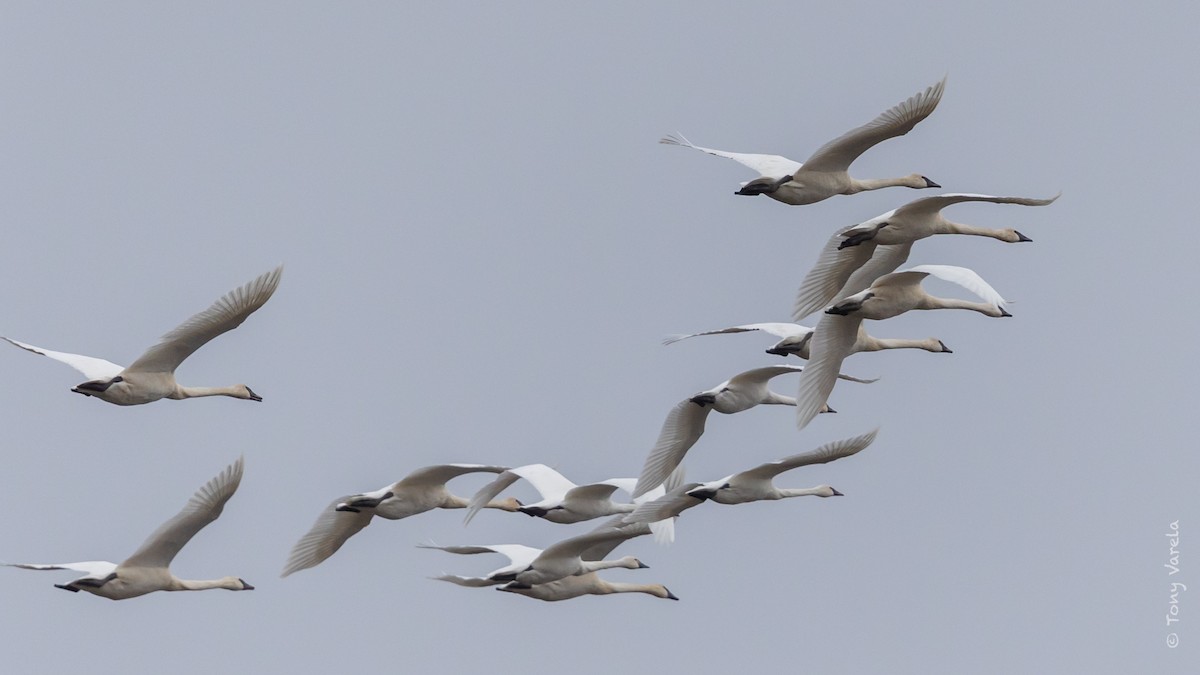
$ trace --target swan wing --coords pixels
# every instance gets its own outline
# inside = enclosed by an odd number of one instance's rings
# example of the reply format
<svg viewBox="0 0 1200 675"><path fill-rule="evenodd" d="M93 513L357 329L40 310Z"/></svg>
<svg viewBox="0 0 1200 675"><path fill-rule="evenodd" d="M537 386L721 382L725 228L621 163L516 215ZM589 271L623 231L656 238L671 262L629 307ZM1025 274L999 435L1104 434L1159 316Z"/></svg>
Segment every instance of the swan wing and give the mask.
<svg viewBox="0 0 1200 675"><path fill-rule="evenodd" d="M369 525L373 517L373 509L363 509L357 512L349 511L338 511L335 507L358 495L346 495L335 500L321 512L317 520L307 533L294 545L281 576L286 577L298 571L316 566L331 556L351 537Z"/></svg>
<svg viewBox="0 0 1200 675"><path fill-rule="evenodd" d="M687 492L703 485L702 483L684 483L656 499L641 504L632 512L623 518L624 523L652 523L673 518L680 515L683 511L701 504L704 500L688 495Z"/></svg>
<svg viewBox="0 0 1200 675"><path fill-rule="evenodd" d="M615 538L605 539L586 548L579 556L581 560L590 561L596 561L603 560L625 540L653 532L652 526L643 523L631 524L622 524L623 515L620 515L591 531L594 533L614 529L622 530L626 536Z"/></svg>
<svg viewBox="0 0 1200 675"><path fill-rule="evenodd" d="M524 479L536 488L543 500L560 500L576 485L546 464L532 464L504 470L495 480L481 488L472 496L464 518L464 525L468 524L484 506L519 479Z"/></svg>
<svg viewBox="0 0 1200 675"><path fill-rule="evenodd" d="M705 423L711 407L695 404L689 399L685 399L674 406L665 420L656 443L649 453L633 493L636 498L660 485L682 461L687 452L703 434Z"/></svg>
<svg viewBox="0 0 1200 675"><path fill-rule="evenodd" d="M686 339L699 336L757 331L765 332L780 338L784 338L804 334L812 330L808 327L790 323L754 323L684 335L673 335L662 341L665 346Z"/></svg>
<svg viewBox="0 0 1200 675"><path fill-rule="evenodd" d="M68 365L80 372L89 380L108 380L120 374L125 368L103 359L81 355L54 351L38 347L0 336L0 338L22 349L45 356Z"/></svg>
<svg viewBox="0 0 1200 675"><path fill-rule="evenodd" d="M472 464L447 464L423 467L413 471L395 484L392 489L396 491L407 489L427 489L442 486L451 479L467 474L480 472L495 473L501 473L508 470L509 467Z"/></svg>
<svg viewBox="0 0 1200 675"><path fill-rule="evenodd" d="M32 563L0 563L1 565L33 570L69 570L86 573L85 578L97 578L102 579L113 573L118 566L114 563L106 561L84 561L80 562L44 564Z"/></svg>
<svg viewBox="0 0 1200 675"><path fill-rule="evenodd" d="M463 577L455 575L444 574L430 578L448 582L465 587L485 587L497 585L503 582L481 577Z"/></svg>
<svg viewBox="0 0 1200 675"><path fill-rule="evenodd" d="M894 271L907 260L912 248L913 242L901 244L876 246L873 254L870 259L852 274L841 289L830 299L828 304L834 304L870 287L878 278Z"/></svg>
<svg viewBox="0 0 1200 675"><path fill-rule="evenodd" d="M782 459L762 464L756 467L733 475L727 482L733 485L769 481L779 474L802 466L826 463L855 454L869 446L875 439L878 429L862 435L825 444L809 452L795 454Z"/></svg>
<svg viewBox="0 0 1200 675"><path fill-rule="evenodd" d="M799 162L777 155L730 152L712 149L694 145L681 134L664 136L659 142L663 144L692 148L711 155L731 159L757 172L764 177L780 178L798 171L802 166Z"/></svg>
<svg viewBox="0 0 1200 675"><path fill-rule="evenodd" d="M847 170L851 163L869 148L885 140L906 134L934 111L941 99L945 83L945 77L941 81L916 94L884 112L870 122L848 132L819 148L803 165L799 173L810 171L830 172Z"/></svg>
<svg viewBox="0 0 1200 675"><path fill-rule="evenodd" d="M172 372L189 356L209 341L243 323L247 317L266 303L277 288L283 268L280 266L223 296L207 309L193 316L163 336L158 343L147 350L129 368L129 372Z"/></svg>
<svg viewBox="0 0 1200 675"><path fill-rule="evenodd" d="M1046 199L1019 197L1009 197L967 193L948 193L940 195L919 198L899 208L895 212L906 216L927 217L935 214L950 205L965 202L985 202L1001 204L1012 204L1030 206L1042 206L1052 204L1062 193Z"/></svg>
<svg viewBox="0 0 1200 675"><path fill-rule="evenodd" d="M631 527L633 528L606 528L594 530L588 533L562 540L545 549L537 558L535 562L562 561L568 561L574 558L580 558L586 552L590 555L595 555L598 550L592 547L612 544L612 549L625 540L649 533L649 528Z"/></svg>
<svg viewBox="0 0 1200 675"><path fill-rule="evenodd" d="M798 321L826 307L844 286L853 273L869 261L877 247L874 243L867 241L855 246L839 249L838 247L850 231L863 226L864 224L841 228L827 241L812 269L807 273L798 290L792 312L793 319ZM867 220L867 224L877 221L878 219Z"/></svg>
<svg viewBox="0 0 1200 675"><path fill-rule="evenodd" d="M225 504L237 490L243 475L244 459L240 457L237 461L227 467L198 490L179 513L161 526L127 559L120 564L125 567L159 567L166 568L182 548L198 532L219 517Z"/></svg>
<svg viewBox="0 0 1200 675"><path fill-rule="evenodd" d="M908 269L900 273L888 275L894 277L902 274L915 275L931 275L941 279L961 286L983 300L1002 309L1007 302L996 290L974 271L964 267L944 265L920 265Z"/></svg>
<svg viewBox="0 0 1200 675"><path fill-rule="evenodd" d="M808 366L800 378L797 400L797 427L803 429L824 407L839 375L840 366L855 342L861 318L825 314L821 319L812 340Z"/></svg>
<svg viewBox="0 0 1200 675"><path fill-rule="evenodd" d="M430 544L420 544L417 548L434 549L461 555L470 555L486 553L500 553L509 559L509 565L490 572L487 576L488 580L495 575L523 571L542 553L542 549L516 544L477 545L467 546L442 546Z"/></svg>

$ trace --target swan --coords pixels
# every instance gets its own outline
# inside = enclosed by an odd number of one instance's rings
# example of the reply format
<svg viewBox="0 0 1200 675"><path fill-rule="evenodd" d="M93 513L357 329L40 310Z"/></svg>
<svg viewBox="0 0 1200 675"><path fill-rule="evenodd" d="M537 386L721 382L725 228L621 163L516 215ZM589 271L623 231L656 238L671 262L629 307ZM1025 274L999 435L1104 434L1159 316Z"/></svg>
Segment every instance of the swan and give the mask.
<svg viewBox="0 0 1200 675"><path fill-rule="evenodd" d="M528 515L540 517L555 523L571 524L618 513L632 512L634 503L615 503L609 498L618 488L631 493L636 482L635 478L616 478L580 486L573 483L557 471L543 464L531 464L513 468L499 474L497 478L483 487L472 497L463 522L467 525L481 508L518 480L523 478L535 487L542 497L541 501L520 506L517 510Z"/></svg>
<svg viewBox="0 0 1200 675"><path fill-rule="evenodd" d="M783 356L793 354L802 359L809 359L809 344L814 328L792 323L754 323L690 334L673 335L662 341L665 346L682 340L699 336L757 331L761 331L782 338L773 346L765 350L768 354ZM950 349L938 338L916 339L873 338L862 328L852 349L852 353L890 349L915 348L937 353L953 353Z"/></svg>
<svg viewBox="0 0 1200 675"><path fill-rule="evenodd" d="M662 483L680 463L687 452L698 440L703 433L708 414L713 410L726 414L737 413L761 404L796 405L795 399L768 390L768 380L780 375L804 370L803 366L777 365L748 370L735 376L711 389L701 392L681 401L672 408L663 424L658 440L648 455L633 494L636 499ZM843 379L864 383L875 382L838 374Z"/></svg>
<svg viewBox="0 0 1200 675"><path fill-rule="evenodd" d="M180 512L161 526L128 558L120 564L103 561L93 561L51 564L11 564L7 566L38 570L71 570L84 572L85 576L55 587L74 592L84 591L113 600L128 599L156 591L187 591L221 589L238 591L255 589L239 577L229 576L214 580L184 580L176 577L169 571L169 565L182 548L203 528L218 518L225 504L237 489L243 474L243 458L239 459L198 489Z"/></svg>
<svg viewBox="0 0 1200 675"><path fill-rule="evenodd" d="M847 169L863 152L882 141L905 134L934 111L941 98L945 83L944 79L884 112L870 122L846 133L822 146L802 164L781 156L727 152L694 145L681 135L663 137L659 143L688 147L713 155L732 159L760 173L760 177L745 184L734 194L751 196L762 194L789 205L803 205L818 202L838 194L848 195L863 191L898 186L920 189L940 186L925 176L914 174L898 178L858 180L848 176Z"/></svg>
<svg viewBox="0 0 1200 675"><path fill-rule="evenodd" d="M1029 206L1044 206L1053 203L1060 195L1046 199L959 193L952 193L918 199L859 224L839 229L830 239L818 257L817 263L801 283L793 309L793 318L799 320L834 302L866 288L875 278L893 271L906 261L914 242L938 234L959 234L989 237L1010 243L1032 242L1029 238L1013 228L995 229L972 226L949 221L940 213L946 206L966 202L983 202ZM852 285L848 283L857 270L869 264L870 278L859 276Z"/></svg>
<svg viewBox="0 0 1200 675"><path fill-rule="evenodd" d="M869 446L875 439L878 429L862 435L829 443L808 452L796 454L755 467L697 487L687 492L690 496L711 500L721 504L730 505L803 496L815 496L822 497L843 496L840 492L828 485L800 489L778 488L773 484L773 479L780 474L802 466L827 463L855 454Z"/></svg>
<svg viewBox="0 0 1200 675"><path fill-rule="evenodd" d="M516 573L507 586L511 589L547 583L569 576L575 576L610 568L644 569L649 567L635 557L626 556L616 560L583 560L588 551L599 545L618 544L628 539L646 534L650 531L648 527L608 527L560 541L543 550L523 571Z"/></svg>
<svg viewBox="0 0 1200 675"><path fill-rule="evenodd" d="M478 472L501 473L509 467L471 464L446 464L424 467L416 470L399 481L376 491L341 497L324 509L313 526L294 546L281 576L286 577L294 572L316 566L335 553L349 538L370 524L374 515L391 520L398 520L437 508L449 509L466 508L469 503L464 499L450 493L445 486L446 482L458 476ZM487 508L515 511L522 505L513 498L485 504Z"/></svg>
<svg viewBox="0 0 1200 675"><path fill-rule="evenodd" d="M993 317L1011 317L1004 307L1006 301L974 271L961 267L941 265L921 265L880 277L867 289L851 296L828 308L818 325L811 347L812 354L805 372L801 375L797 403L797 426L803 429L823 407L833 387L843 359L847 356L863 319L883 320L916 309L968 309ZM931 275L962 286L983 299L983 303L954 299L937 298L921 289L921 282Z"/></svg>
<svg viewBox="0 0 1200 675"><path fill-rule="evenodd" d="M635 584L608 582L599 578L595 571L581 575L564 577L555 581L527 587L509 584L498 589L546 601L559 601L587 595L606 595L615 593L640 592L666 599L679 600L666 587L659 584ZM508 557L510 564L493 571L484 577L467 577L445 574L432 578L467 587L482 587L498 585L505 582L495 577L511 578L514 574L527 568L542 551L533 547L511 544L476 546L453 546L419 545L420 548L436 549L458 554L500 553ZM580 559L586 561L602 560L625 539L619 538L608 538L587 548L580 555ZM592 531L599 532L622 526L620 520L624 515L619 515ZM645 523L623 526L634 536L645 534L650 531Z"/></svg>
<svg viewBox="0 0 1200 675"><path fill-rule="evenodd" d="M244 384L221 387L185 387L176 383L174 371L185 359L212 339L239 326L251 314L265 304L277 288L283 268L280 266L223 296L207 309L193 316L166 334L127 368L102 359L44 349L5 337L3 339L16 346L67 364L84 374L88 380L74 387L72 391L118 405L135 405L149 403L164 398L180 400L189 398L220 395L255 401L263 400Z"/></svg>
<svg viewBox="0 0 1200 675"><path fill-rule="evenodd" d="M540 600L550 602L566 600L586 595L606 595L618 593L643 593L664 599L679 600L668 588L661 584L641 584L622 582L609 582L599 577L597 573L593 572L584 575L570 576L551 582L527 587L509 584L496 589Z"/></svg>

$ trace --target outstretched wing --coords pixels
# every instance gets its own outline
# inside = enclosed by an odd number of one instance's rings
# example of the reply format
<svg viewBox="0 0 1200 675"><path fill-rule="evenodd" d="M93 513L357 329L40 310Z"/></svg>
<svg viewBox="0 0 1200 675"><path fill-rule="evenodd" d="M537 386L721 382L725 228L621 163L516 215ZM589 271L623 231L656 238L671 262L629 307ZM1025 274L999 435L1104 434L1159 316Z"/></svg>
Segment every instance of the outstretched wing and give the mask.
<svg viewBox="0 0 1200 675"><path fill-rule="evenodd" d="M80 562L45 564L25 563L0 563L0 565L35 570L71 570L85 573L85 578L91 578L102 579L112 574L117 567L115 563L104 561L84 561Z"/></svg>
<svg viewBox="0 0 1200 675"><path fill-rule="evenodd" d="M734 474L727 482L734 486L744 482L754 483L772 479L779 474L801 466L826 463L852 455L864 449L872 443L876 436L878 428L866 434L825 444L809 452L796 454L782 459L762 464L754 468Z"/></svg>
<svg viewBox="0 0 1200 675"><path fill-rule="evenodd" d="M560 499L576 485L546 464L531 464L505 470L494 480L477 491L469 503L464 519L464 525L468 524L481 509L504 490L522 478L530 482L544 499Z"/></svg>
<svg viewBox="0 0 1200 675"><path fill-rule="evenodd" d="M230 465L199 489L180 512L157 529L131 556L120 564L124 567L167 567L182 548L199 531L219 517L225 504L233 495L239 486L243 473L244 460L240 456L237 461Z"/></svg>
<svg viewBox="0 0 1200 675"><path fill-rule="evenodd" d="M753 170L757 171L763 177L780 178L794 173L800 169L802 165L798 162L779 155L728 152L694 145L681 134L663 136L659 143L692 148L708 154L734 160Z"/></svg>
<svg viewBox="0 0 1200 675"><path fill-rule="evenodd" d="M862 319L857 317L849 317L825 314L819 323L811 343L808 366L800 377L797 399L797 425L801 430L823 409L838 377L842 362L854 344Z"/></svg>
<svg viewBox="0 0 1200 675"><path fill-rule="evenodd" d="M663 341L663 345L669 345L682 340L699 336L757 331L765 332L780 338L790 337L807 333L812 331L808 327L790 323L754 323L684 335L672 335Z"/></svg>
<svg viewBox="0 0 1200 675"><path fill-rule="evenodd" d="M1062 193L1047 199L996 196L967 193L949 193L935 196L919 198L896 209L895 213L907 216L931 216L949 205L965 202L985 202L1003 204L1012 204L1030 206L1042 206L1052 204Z"/></svg>
<svg viewBox="0 0 1200 675"><path fill-rule="evenodd" d="M125 368L103 359L75 354L54 351L38 347L0 336L0 338L22 349L45 356L68 365L80 372L89 380L108 380L120 374Z"/></svg>
<svg viewBox="0 0 1200 675"><path fill-rule="evenodd" d="M869 148L887 139L906 134L934 110L940 101L944 89L945 77L942 80L884 112L870 122L846 133L822 146L804 163L798 174L807 171L829 172L847 170L851 163ZM799 174L795 180L803 181Z"/></svg>
<svg viewBox="0 0 1200 675"><path fill-rule="evenodd" d="M665 420L656 443L649 453L633 493L635 498L662 484L671 473L680 463L687 452L703 434L705 423L711 407L699 405L686 398L674 406Z"/></svg>
<svg viewBox="0 0 1200 675"><path fill-rule="evenodd" d="M370 524L374 514L374 509L363 509L359 511L339 511L335 508L356 495L346 495L335 500L321 512L317 520L307 533L294 545L281 576L285 577L298 571L316 566L334 554L347 540Z"/></svg>
<svg viewBox="0 0 1200 675"><path fill-rule="evenodd" d="M251 314L265 304L277 288L283 269L282 265L223 296L207 309L193 316L161 338L159 343L151 347L127 368L131 372L173 372L185 359L210 340L239 326Z"/></svg>
<svg viewBox="0 0 1200 675"><path fill-rule="evenodd" d="M1003 309L1007 301L991 286L974 271L964 267L944 265L919 265L889 276L895 276L903 274L928 274L961 286L979 297L985 301Z"/></svg>

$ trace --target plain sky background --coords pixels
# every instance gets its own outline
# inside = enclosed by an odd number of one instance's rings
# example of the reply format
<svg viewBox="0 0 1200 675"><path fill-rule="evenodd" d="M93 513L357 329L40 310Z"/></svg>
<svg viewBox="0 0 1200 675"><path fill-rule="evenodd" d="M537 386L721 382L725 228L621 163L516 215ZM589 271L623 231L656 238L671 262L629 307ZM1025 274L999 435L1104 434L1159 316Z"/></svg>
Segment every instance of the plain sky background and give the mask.
<svg viewBox="0 0 1200 675"><path fill-rule="evenodd" d="M0 335L127 364L176 323L280 262L287 264L278 293L240 328L200 349L178 372L185 385L250 384L264 403L218 398L121 408L69 392L82 378L66 366L0 345L0 422L7 459L0 480L0 561L121 560L206 481L243 453L246 477L221 519L198 535L172 565L183 578L244 577L254 593L156 594L121 603L53 589L71 574L0 569L2 669L16 673L751 672L803 667L807 672L1193 672L1200 660L1200 461L1195 446L1196 161L1200 81L1194 4L912 3L551 3L5 3L0 6L0 181L4 195ZM876 444L853 458L785 475L782 486L835 485L846 497L692 509L678 522L678 542L664 549L645 537L619 548L652 566L606 578L667 584L680 603L633 594L550 603L428 580L435 573L483 574L503 561L415 549L417 542L546 544L586 530L489 510L464 529L460 511L373 524L320 567L278 579L289 550L333 497L382 487L420 466L445 462L554 465L578 483L637 474L670 406L745 369L777 362L764 335L715 336L662 347L663 336L788 317L794 291L830 232L925 195L951 191L1042 197L1064 192L1052 207L955 205L945 215L975 225L1020 228L1035 244L947 236L918 243L910 262L971 266L1014 302L1010 320L962 312L917 312L867 327L878 337L940 337L954 355L909 351L854 355L843 370L879 383L838 386L831 401L838 410L797 433L790 409L764 406L735 416L715 415L688 457L689 478L702 481L881 426ZM655 142L677 130L703 146L804 158L818 146L950 74L941 106L910 134L875 147L851 167L859 178L924 173L945 190L886 189L799 208L731 194L754 174L729 161ZM1168 524L1180 520L1181 573L1168 577ZM1169 581L1184 581L1181 622L1168 630ZM450 485L467 497L488 477L468 476ZM795 375L773 385L794 394Z"/></svg>

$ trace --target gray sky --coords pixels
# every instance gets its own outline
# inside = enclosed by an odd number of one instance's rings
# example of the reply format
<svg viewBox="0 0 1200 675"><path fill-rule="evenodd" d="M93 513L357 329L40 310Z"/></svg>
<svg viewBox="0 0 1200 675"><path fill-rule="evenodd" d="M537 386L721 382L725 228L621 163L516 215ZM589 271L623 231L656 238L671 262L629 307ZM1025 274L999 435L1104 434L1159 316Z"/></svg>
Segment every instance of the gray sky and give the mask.
<svg viewBox="0 0 1200 675"><path fill-rule="evenodd" d="M218 398L120 408L70 393L80 377L64 365L0 347L6 467L0 476L0 561L121 560L207 480L244 452L246 477L221 519L194 539L172 566L183 577L240 576L258 587L254 593L155 594L121 604L53 589L70 574L0 569L0 644L14 672L347 672L363 670L605 673L625 669L695 672L802 665L814 672L1184 672L1200 646L1200 509L1194 431L1196 313L1179 306L1197 282L1192 189L1200 88L1194 33L1200 10L1180 1L1134 10L1021 2L986 9L884 2L821 4L626 3L595 10L541 3L489 8L443 3L69 4L6 2L0 12L0 84L4 92L0 178L5 196L1 335L126 363L179 321L281 261L287 265L278 294L242 326L198 351L178 372L185 385L250 384L264 404ZM666 583L681 602L626 595L550 604L427 580L436 573L483 574L502 562L415 549L417 542L546 544L586 529L488 511L463 528L459 511L372 525L322 566L278 579L289 549L334 496L379 488L418 467L441 462L550 463L578 482L636 475L672 404L747 368L774 363L763 335L715 336L662 347L663 335L787 318L795 289L830 232L932 192L894 188L797 207L731 194L751 173L729 161L655 143L677 129L702 146L805 158L814 148L949 74L940 108L909 135L877 146L852 166L859 178L925 173L950 191L1063 198L1046 209L964 204L946 212L953 221L1022 230L1033 245L952 236L918 243L910 261L971 266L1014 302L1010 321L961 312L915 313L868 326L879 337L941 337L956 353L897 352L852 356L844 370L881 381L834 390L836 414L796 432L790 409L769 407L713 418L688 459L689 477L701 481L882 426L877 443L853 458L788 474L784 486L834 485L847 497L694 509L681 518L673 547L638 539L620 548L652 566L606 578ZM1181 524L1181 572L1167 576L1168 524ZM1186 582L1180 623L1166 627L1170 581ZM487 479L471 475L451 484L467 496ZM774 381L780 393L794 393L792 375Z"/></svg>

